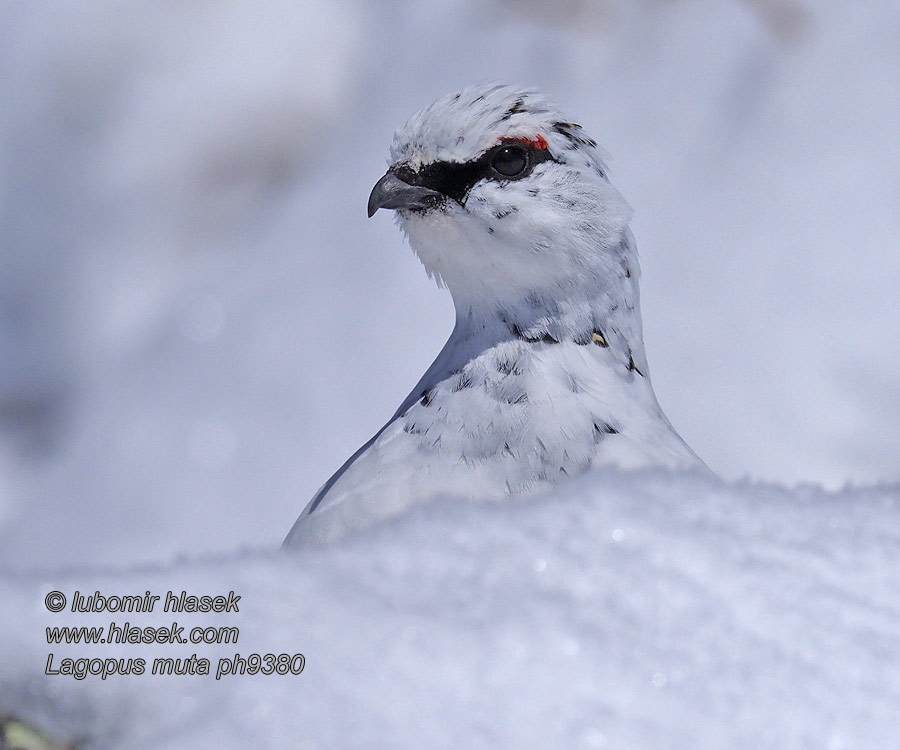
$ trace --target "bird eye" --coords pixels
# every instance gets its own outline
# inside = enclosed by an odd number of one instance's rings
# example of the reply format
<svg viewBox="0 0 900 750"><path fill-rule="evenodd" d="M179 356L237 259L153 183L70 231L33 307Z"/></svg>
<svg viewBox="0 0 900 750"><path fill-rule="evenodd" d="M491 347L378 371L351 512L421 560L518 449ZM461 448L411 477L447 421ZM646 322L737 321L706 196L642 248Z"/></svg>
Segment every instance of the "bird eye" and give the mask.
<svg viewBox="0 0 900 750"><path fill-rule="evenodd" d="M494 153L491 160L491 168L504 177L516 177L522 174L526 169L528 165L528 153L526 147L515 144L509 144L499 147Z"/></svg>

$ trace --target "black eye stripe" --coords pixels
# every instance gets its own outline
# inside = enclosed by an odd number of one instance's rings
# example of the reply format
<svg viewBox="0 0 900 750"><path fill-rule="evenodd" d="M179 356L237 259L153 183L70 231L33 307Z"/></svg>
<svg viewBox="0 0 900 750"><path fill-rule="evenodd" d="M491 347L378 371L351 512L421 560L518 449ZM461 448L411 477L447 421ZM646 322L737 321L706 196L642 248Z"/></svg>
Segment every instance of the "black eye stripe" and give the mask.
<svg viewBox="0 0 900 750"><path fill-rule="evenodd" d="M478 161L465 163L451 162L434 162L416 172L408 167L402 166L393 170L397 177L410 184L429 188L455 200L461 202L472 186L482 178L482 164Z"/></svg>
<svg viewBox="0 0 900 750"><path fill-rule="evenodd" d="M431 163L416 171L406 166L399 166L391 169L396 176L409 184L430 188L462 204L470 189L478 182L484 179L493 179L499 181L506 181L522 179L530 174L535 166L541 163L554 160L548 149L516 141L510 141L491 148L477 159L466 163L445 161ZM520 144L527 155L527 166L522 172L513 176L506 176L496 171L491 165L496 153L511 144Z"/></svg>

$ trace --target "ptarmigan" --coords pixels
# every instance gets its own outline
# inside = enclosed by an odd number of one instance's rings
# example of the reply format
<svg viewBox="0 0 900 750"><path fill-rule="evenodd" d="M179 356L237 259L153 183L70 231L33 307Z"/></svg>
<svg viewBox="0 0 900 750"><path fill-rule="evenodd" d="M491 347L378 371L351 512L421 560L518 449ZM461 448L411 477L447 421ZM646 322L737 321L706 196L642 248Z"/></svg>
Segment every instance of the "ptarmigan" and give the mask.
<svg viewBox="0 0 900 750"><path fill-rule="evenodd" d="M480 85L444 97L411 118L393 137L390 168L374 187L368 202L369 217L381 208L391 209L429 275L450 289L456 310L455 328L441 352L393 417L324 484L299 517L284 543L289 546L311 540L328 540L393 514L415 502L444 494L496 501L523 494L596 466L689 468L704 465L669 424L654 395L644 351L638 289L639 268L634 240L628 226L632 210L611 183L594 140L537 93L502 85Z"/></svg>

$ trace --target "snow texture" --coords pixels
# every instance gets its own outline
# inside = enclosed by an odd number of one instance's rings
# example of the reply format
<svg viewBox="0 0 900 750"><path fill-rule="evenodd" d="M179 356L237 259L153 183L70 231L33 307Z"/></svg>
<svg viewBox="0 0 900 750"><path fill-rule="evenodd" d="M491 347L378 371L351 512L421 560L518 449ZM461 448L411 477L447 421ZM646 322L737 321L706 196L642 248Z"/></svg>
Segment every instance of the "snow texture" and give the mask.
<svg viewBox="0 0 900 750"><path fill-rule="evenodd" d="M900 119L900 4L879 0L853 9L833 0L797 7L796 0L566 3L490 4L474 0L447 5L318 3L129 5L103 0L85 10L70 3L5 4L0 29L0 193L3 197L0 298L0 562L22 566L53 560L84 564L151 561L277 542L321 483L381 426L431 363L454 323L450 296L434 290L387 216L365 217L365 198L384 169L387 143L402 119L444 93L482 79L501 79L540 89L584 124L610 154L611 179L636 210L632 225L641 257L644 337L659 403L687 442L719 476L828 485L900 479L898 348L900 268L900 145L895 125Z"/></svg>
<svg viewBox="0 0 900 750"><path fill-rule="evenodd" d="M723 485L707 477L649 472L630 474L593 474L519 503L484 505L449 497L331 546L281 554L264 552L133 569L32 573L3 579L0 692L5 706L62 738L85 737L85 747L161 750L246 747L297 748L710 748L885 748L895 746L900 695L900 486L829 492L807 486L791 492L770 485ZM106 646L53 648L56 657L178 655L231 656L236 652L304 652L307 668L296 677L130 676L74 678L42 676L47 651L43 628L60 623L106 625L118 615L52 615L44 609L43 597L51 590L114 593L179 591L241 594L240 614L179 616L187 624L232 624L241 628L238 646ZM138 624L169 624L172 615L130 615Z"/></svg>

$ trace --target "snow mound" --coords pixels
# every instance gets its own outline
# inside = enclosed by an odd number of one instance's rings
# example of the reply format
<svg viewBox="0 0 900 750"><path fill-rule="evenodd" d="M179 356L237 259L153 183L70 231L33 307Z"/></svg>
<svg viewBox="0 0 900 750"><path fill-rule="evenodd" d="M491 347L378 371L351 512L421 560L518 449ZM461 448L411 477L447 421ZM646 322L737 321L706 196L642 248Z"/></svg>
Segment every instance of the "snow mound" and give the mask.
<svg viewBox="0 0 900 750"><path fill-rule="evenodd" d="M254 551L157 567L71 570L10 575L0 578L0 706L57 736L91 748L456 748L886 748L895 742L900 691L900 485L827 492L819 488L722 483L705 476L644 472L631 474L592 474L524 502L484 506L449 497L334 545L285 553ZM45 676L50 651L57 666L65 658L206 657L213 665L238 653L305 654L305 669L299 675L179 676ZM239 642L227 645L47 645L45 627L107 624L125 620L135 625L238 626ZM51 592L92 594L240 594L239 612L207 613L52 614L44 599Z"/></svg>

